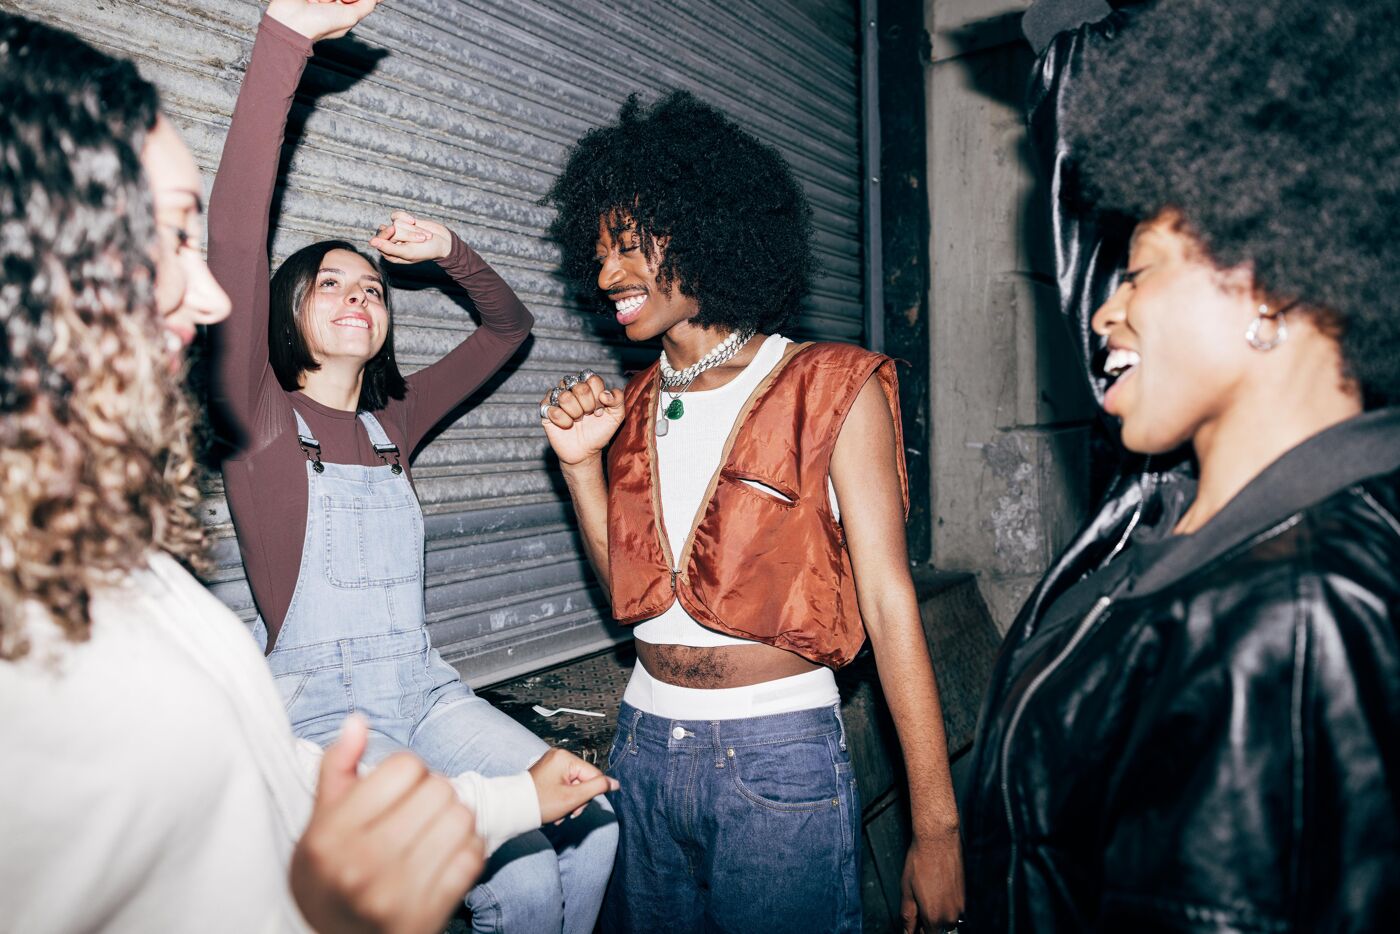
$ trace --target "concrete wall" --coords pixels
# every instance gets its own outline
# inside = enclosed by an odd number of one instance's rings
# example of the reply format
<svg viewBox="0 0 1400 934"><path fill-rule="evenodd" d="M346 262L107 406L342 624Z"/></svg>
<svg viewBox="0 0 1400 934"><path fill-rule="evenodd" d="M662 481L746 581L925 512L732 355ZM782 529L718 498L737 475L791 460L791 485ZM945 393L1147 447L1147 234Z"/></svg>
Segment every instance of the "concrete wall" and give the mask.
<svg viewBox="0 0 1400 934"><path fill-rule="evenodd" d="M927 73L931 285L930 312L932 445L932 564L941 571L973 571L996 624L1004 631L1032 586L1083 516L1088 483L1087 424L1094 405L1076 373L1073 345L1057 316L1052 259L1039 206L1042 197L1029 159L1021 107L1033 54L1019 32L1019 17L1031 0L924 0L925 26L933 39Z"/></svg>

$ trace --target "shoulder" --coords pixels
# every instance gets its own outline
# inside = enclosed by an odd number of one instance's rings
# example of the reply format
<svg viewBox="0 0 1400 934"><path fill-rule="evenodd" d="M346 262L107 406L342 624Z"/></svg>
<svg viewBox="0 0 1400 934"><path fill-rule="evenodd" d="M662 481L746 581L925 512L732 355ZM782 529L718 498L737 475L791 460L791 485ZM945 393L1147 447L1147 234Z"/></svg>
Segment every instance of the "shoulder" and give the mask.
<svg viewBox="0 0 1400 934"><path fill-rule="evenodd" d="M886 363L893 363L892 358L853 344L834 342L820 341L807 344L799 349L789 365L812 369L843 370L862 372L867 375Z"/></svg>
<svg viewBox="0 0 1400 934"><path fill-rule="evenodd" d="M645 368L633 374L629 378L624 390L625 402L629 405L655 383L660 369L659 359Z"/></svg>

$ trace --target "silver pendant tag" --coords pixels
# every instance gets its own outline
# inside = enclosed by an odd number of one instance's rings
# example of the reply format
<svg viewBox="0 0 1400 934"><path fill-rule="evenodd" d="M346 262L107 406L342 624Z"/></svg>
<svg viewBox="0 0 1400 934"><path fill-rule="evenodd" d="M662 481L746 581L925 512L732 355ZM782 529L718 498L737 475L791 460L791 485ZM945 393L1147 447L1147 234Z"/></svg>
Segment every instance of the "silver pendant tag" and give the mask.
<svg viewBox="0 0 1400 934"><path fill-rule="evenodd" d="M659 414L655 423L655 436L660 437L667 435L669 428L669 421L664 414Z"/></svg>

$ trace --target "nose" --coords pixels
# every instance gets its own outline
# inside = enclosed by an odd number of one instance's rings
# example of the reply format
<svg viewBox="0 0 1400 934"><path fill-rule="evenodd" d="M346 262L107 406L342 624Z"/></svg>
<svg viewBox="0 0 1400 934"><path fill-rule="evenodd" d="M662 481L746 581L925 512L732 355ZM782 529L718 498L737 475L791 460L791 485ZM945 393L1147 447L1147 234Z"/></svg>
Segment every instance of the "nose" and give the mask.
<svg viewBox="0 0 1400 934"><path fill-rule="evenodd" d="M231 310L231 299L214 277L207 264L201 255L187 278L186 304L192 310L194 319L200 324L215 324L227 318Z"/></svg>
<svg viewBox="0 0 1400 934"><path fill-rule="evenodd" d="M1123 322L1126 316L1126 298L1129 284L1125 282L1120 284L1104 303L1094 313L1090 322L1092 330L1101 337L1106 337L1113 327Z"/></svg>
<svg viewBox="0 0 1400 934"><path fill-rule="evenodd" d="M599 270L598 279L599 288L605 291L614 286L622 276L622 272L620 260L616 252L612 251L604 258Z"/></svg>

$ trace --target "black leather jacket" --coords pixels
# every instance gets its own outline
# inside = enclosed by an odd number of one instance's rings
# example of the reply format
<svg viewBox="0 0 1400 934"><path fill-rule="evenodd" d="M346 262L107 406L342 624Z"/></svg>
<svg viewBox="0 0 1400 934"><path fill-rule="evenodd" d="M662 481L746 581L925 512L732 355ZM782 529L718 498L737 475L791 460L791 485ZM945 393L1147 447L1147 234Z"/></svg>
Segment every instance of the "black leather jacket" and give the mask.
<svg viewBox="0 0 1400 934"><path fill-rule="evenodd" d="M1400 410L1384 410L1355 418L1306 441L1265 471L1195 535L1180 537L1055 631L1040 632L1065 588L1085 575L1130 559L1133 547L1119 551L1134 526L1160 509L1178 475L1146 474L1122 486L1056 562L1007 636L984 707L963 812L970 931L1381 931L1400 923Z"/></svg>
<svg viewBox="0 0 1400 934"><path fill-rule="evenodd" d="M1187 469L1124 471L1112 485L1103 504L1051 567L1007 635L987 693L962 801L969 931L1286 932L1395 930L1400 922L1400 411L1386 410L1354 418L1298 446L1258 477L1206 526L1192 536L1143 535L1147 528L1169 529L1193 482ZM1079 337L1087 375L1102 390L1090 362L1098 344L1088 328L1089 315L1113 286L1122 243L1115 233L1067 213L1057 200L1055 224L1063 309ZM1033 80L1031 126L1058 193L1070 168L1055 130L1060 95L1074 76L1084 42L1110 40L1131 9L1061 34L1045 50Z"/></svg>

